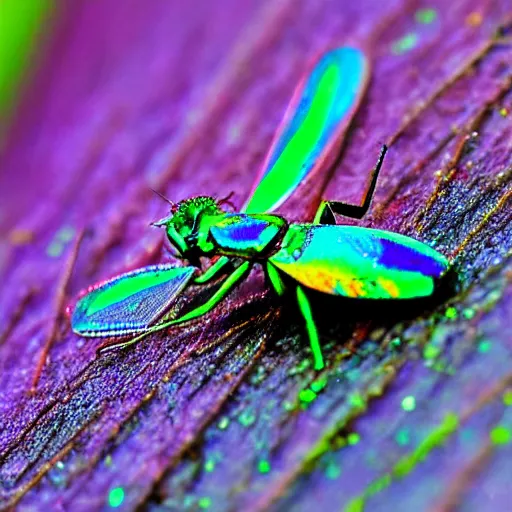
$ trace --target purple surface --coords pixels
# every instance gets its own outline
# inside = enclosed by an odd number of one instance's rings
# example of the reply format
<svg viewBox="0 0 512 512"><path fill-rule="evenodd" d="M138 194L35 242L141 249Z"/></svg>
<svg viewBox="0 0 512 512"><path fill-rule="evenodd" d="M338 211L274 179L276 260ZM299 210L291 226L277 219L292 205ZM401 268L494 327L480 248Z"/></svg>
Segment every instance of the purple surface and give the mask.
<svg viewBox="0 0 512 512"><path fill-rule="evenodd" d="M512 430L511 362L511 159L512 113L510 43L491 44L498 27L512 20L509 1L355 2L278 1L150 2L109 0L102 2L74 2L63 15L36 80L26 96L0 162L0 507L18 504L20 509L95 510L109 507L109 491L120 486L126 491L120 509L193 510L335 509L385 511L435 510L506 510L509 504L510 445L503 434ZM373 60L371 83L332 178L322 177L286 207L290 218L305 219L315 210L319 192L332 199L357 201L383 141L391 144L370 214L361 224L406 234L430 243L454 260L461 280L456 293L419 306L366 306L328 302L317 309L328 366L320 377L312 370L307 343L296 317L263 290L258 273L208 318L157 337L129 350L95 359L100 340L83 340L71 334L64 309L78 292L94 282L146 264L168 260L161 232L147 226L165 213L165 207L147 187L156 188L174 200L202 193L223 197L233 190L242 205L295 85L312 57L338 44L358 44ZM431 24L418 22L418 9L435 8L438 16ZM191 290L177 308L201 299L199 290ZM459 421L447 434L438 433L448 416Z"/></svg>

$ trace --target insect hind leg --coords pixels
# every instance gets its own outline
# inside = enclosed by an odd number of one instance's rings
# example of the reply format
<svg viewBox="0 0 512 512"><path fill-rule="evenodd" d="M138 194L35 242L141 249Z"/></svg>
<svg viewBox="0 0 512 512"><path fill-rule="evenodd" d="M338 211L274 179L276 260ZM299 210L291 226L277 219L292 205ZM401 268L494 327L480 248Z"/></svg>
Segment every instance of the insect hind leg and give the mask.
<svg viewBox="0 0 512 512"><path fill-rule="evenodd" d="M357 205L350 204L334 201L323 201L317 211L314 220L314 224L336 224L335 213L349 218L360 219L366 214L371 204L375 190L378 177L381 168L388 148L384 143L381 149L378 160L370 175L370 179L362 200L361 204Z"/></svg>
<svg viewBox="0 0 512 512"><path fill-rule="evenodd" d="M297 286L297 299L300 311L306 323L306 328L308 335L314 361L314 369L318 371L324 369L324 362L317 328L313 318L310 303L304 291L301 286Z"/></svg>

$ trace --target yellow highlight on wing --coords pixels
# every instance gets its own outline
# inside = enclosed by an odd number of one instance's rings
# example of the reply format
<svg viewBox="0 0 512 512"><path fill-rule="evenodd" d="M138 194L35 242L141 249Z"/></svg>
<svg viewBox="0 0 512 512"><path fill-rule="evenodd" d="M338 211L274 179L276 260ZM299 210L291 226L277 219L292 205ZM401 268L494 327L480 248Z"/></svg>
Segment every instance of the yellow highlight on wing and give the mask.
<svg viewBox="0 0 512 512"><path fill-rule="evenodd" d="M394 298L398 298L400 293L400 291L396 283L389 279L383 278L384 277L380 277L378 278L377 279L377 284L383 289L387 292L388 292L390 297Z"/></svg>

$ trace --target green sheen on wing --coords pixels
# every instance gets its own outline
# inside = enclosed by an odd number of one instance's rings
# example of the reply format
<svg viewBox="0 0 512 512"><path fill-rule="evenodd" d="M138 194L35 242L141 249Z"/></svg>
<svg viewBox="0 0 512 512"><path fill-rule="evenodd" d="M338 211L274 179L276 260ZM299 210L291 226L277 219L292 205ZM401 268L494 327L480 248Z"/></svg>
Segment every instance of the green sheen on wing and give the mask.
<svg viewBox="0 0 512 512"><path fill-rule="evenodd" d="M96 292L89 295L88 308L88 313L91 315L112 305L120 302L143 291L163 284L167 282L175 280L176 276L168 271L157 269L150 272L142 272L132 273L122 279L118 276L115 282L107 287L102 287L101 293Z"/></svg>
<svg viewBox="0 0 512 512"><path fill-rule="evenodd" d="M325 54L317 63L306 80L299 84L269 153L257 183L244 210L249 213L260 213L275 210L285 201L308 175L325 164L332 164L333 150L338 150L339 143L352 118L364 91L368 69L367 62L361 50L346 47L333 50Z"/></svg>
<svg viewBox="0 0 512 512"><path fill-rule="evenodd" d="M194 272L194 267L173 267L169 265L154 265L123 274L94 287L83 297L78 301L71 319L72 328L75 332L84 336L108 336L139 332L147 328L168 309L169 305L190 280Z"/></svg>

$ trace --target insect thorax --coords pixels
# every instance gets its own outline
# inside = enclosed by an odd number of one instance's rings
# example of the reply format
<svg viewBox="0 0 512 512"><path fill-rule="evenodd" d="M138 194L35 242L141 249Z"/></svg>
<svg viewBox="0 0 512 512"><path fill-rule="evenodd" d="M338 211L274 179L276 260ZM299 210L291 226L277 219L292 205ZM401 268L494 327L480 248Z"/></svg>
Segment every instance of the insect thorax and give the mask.
<svg viewBox="0 0 512 512"><path fill-rule="evenodd" d="M263 258L272 253L286 232L288 224L282 217L268 214L241 214L227 213L217 217L215 223L211 224L209 231L209 238L213 243L217 254L247 258Z"/></svg>

